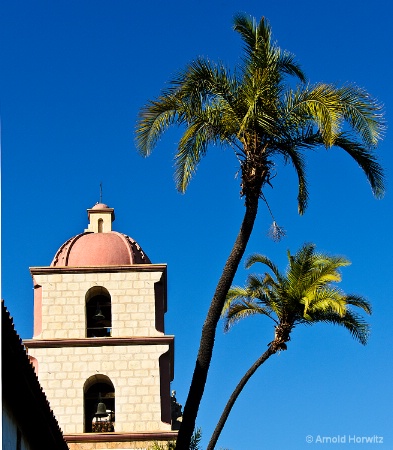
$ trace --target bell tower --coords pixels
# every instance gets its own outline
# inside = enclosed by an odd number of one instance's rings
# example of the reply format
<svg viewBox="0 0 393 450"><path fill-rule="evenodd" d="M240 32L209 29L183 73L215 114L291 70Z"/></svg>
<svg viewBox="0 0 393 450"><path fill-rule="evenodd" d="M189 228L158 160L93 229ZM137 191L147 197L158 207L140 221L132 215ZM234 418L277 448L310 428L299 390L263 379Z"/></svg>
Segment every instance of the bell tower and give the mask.
<svg viewBox="0 0 393 450"><path fill-rule="evenodd" d="M30 267L34 285L34 337L24 341L40 381L70 449L147 449L154 441L163 442L176 439L178 433L172 430L170 384L173 378L174 356L174 336L166 335L164 329L164 316L167 306L166 264L152 264L138 243L128 236L111 230L115 217L114 210L101 202L88 210L89 225L84 232L71 238L58 249L49 267Z"/></svg>

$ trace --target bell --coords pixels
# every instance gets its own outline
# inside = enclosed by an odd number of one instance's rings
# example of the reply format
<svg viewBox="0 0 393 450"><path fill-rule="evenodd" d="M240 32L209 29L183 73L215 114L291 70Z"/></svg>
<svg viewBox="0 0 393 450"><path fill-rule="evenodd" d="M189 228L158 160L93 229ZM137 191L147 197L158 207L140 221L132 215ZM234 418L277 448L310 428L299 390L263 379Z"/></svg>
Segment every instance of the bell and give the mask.
<svg viewBox="0 0 393 450"><path fill-rule="evenodd" d="M94 413L94 417L100 418L107 417L108 415L108 413L106 411L106 405L101 400L101 398L98 399L100 400L97 406L97 410L95 414Z"/></svg>
<svg viewBox="0 0 393 450"><path fill-rule="evenodd" d="M105 316L103 315L98 302L97 301L97 306L95 314L93 317L94 320L97 321L104 320L105 318Z"/></svg>

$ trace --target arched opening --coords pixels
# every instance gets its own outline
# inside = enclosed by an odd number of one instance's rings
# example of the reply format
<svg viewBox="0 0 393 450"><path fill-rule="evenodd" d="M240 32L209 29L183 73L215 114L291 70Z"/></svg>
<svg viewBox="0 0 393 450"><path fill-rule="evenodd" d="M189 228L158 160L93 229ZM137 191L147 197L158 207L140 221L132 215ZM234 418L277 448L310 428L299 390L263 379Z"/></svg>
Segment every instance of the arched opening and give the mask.
<svg viewBox="0 0 393 450"><path fill-rule="evenodd" d="M109 292L103 287L95 286L86 293L86 337L110 337L112 330L111 299Z"/></svg>
<svg viewBox="0 0 393 450"><path fill-rule="evenodd" d="M91 377L85 382L84 389L84 432L88 433L95 432L115 432L115 390L112 382L107 376L100 374Z"/></svg>
<svg viewBox="0 0 393 450"><path fill-rule="evenodd" d="M99 218L101 219L98 219L98 233L103 233L103 219Z"/></svg>

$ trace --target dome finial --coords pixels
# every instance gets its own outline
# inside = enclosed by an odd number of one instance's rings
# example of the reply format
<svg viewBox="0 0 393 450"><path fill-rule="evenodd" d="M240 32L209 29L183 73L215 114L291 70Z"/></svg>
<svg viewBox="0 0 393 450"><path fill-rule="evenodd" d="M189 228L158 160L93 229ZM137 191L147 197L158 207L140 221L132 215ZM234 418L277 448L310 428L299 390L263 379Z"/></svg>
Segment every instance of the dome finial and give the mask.
<svg viewBox="0 0 393 450"><path fill-rule="evenodd" d="M100 196L99 203L103 204L101 203L103 203L102 198L102 180L100 183Z"/></svg>
<svg viewBox="0 0 393 450"><path fill-rule="evenodd" d="M112 231L112 223L115 219L114 209L109 207L105 204L97 202L92 208L87 210L89 221L88 228L84 232L107 233Z"/></svg>

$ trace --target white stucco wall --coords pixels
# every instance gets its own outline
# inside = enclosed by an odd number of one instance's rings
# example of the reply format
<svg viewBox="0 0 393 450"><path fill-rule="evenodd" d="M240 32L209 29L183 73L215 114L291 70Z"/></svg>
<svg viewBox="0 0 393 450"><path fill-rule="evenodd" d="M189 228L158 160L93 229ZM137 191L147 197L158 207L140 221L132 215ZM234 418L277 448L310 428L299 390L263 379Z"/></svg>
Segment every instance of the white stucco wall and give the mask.
<svg viewBox="0 0 393 450"><path fill-rule="evenodd" d="M17 435L18 425L12 412L3 401L2 416L2 450L17 450ZM31 450L30 446L26 440L21 429L21 450Z"/></svg>

